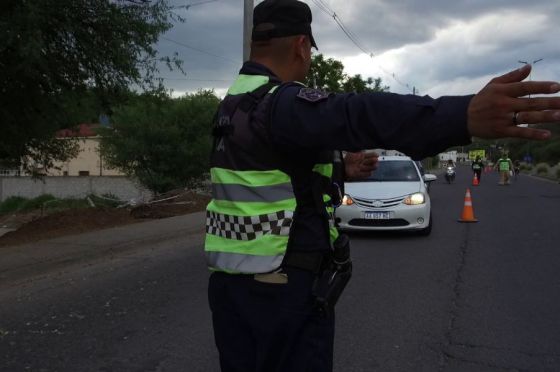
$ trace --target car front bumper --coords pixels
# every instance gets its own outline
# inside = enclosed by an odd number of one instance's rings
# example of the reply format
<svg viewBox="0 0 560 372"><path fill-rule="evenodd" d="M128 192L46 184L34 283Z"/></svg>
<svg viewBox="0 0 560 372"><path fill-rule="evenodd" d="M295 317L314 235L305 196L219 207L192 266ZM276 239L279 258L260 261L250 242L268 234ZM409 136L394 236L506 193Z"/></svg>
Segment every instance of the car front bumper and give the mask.
<svg viewBox="0 0 560 372"><path fill-rule="evenodd" d="M342 206L338 208L335 213L338 223L339 228L343 230L418 230L427 228L430 222L430 208L429 204L412 205L400 205L390 209L368 209L355 205L348 206ZM366 218L366 212L390 212L390 218L386 219L376 219Z"/></svg>

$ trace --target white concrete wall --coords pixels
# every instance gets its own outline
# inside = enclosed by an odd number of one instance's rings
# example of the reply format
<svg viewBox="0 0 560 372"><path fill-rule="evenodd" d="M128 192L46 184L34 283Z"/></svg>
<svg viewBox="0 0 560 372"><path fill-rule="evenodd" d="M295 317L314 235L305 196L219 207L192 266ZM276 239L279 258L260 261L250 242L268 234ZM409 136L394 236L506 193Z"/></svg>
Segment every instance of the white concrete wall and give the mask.
<svg viewBox="0 0 560 372"><path fill-rule="evenodd" d="M0 202L12 196L19 196L27 198L33 198L45 194L50 194L58 198L84 197L89 194L101 195L106 194L111 194L122 200L140 199L149 200L152 194L147 190L132 180L121 176L93 177L72 177L48 176L40 180L35 180L30 177L0 177Z"/></svg>

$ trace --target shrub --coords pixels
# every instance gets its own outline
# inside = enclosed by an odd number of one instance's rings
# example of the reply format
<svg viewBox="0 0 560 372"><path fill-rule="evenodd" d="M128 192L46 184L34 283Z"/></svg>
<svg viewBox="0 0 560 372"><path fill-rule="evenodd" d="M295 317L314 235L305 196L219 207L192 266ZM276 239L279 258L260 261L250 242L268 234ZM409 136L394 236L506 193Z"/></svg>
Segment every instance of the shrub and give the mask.
<svg viewBox="0 0 560 372"><path fill-rule="evenodd" d="M75 198L56 199L55 197L49 194L45 194L38 197L31 199L15 196L6 199L4 202L0 203L0 215L16 212L23 212L41 209L43 211L50 213L70 209L90 208L91 206L86 198L79 199ZM94 195L89 195L89 197L97 207L113 208L118 206L123 203L117 199L114 195L107 194L102 198ZM115 199L116 200L108 200L103 198Z"/></svg>
<svg viewBox="0 0 560 372"><path fill-rule="evenodd" d="M93 194L89 195L89 197L95 205L97 207L105 207L114 208L124 203L121 201L114 195L108 193L100 196L95 195Z"/></svg>
<svg viewBox="0 0 560 372"><path fill-rule="evenodd" d="M0 215L2 214L6 214L17 211L21 208L22 204L28 199L21 197L17 196L13 196L8 198L0 204Z"/></svg>
<svg viewBox="0 0 560 372"><path fill-rule="evenodd" d="M47 200L47 201L43 203L43 209L50 213L70 209L88 208L90 206L86 199L78 199L72 198L60 199L56 199Z"/></svg>
<svg viewBox="0 0 560 372"><path fill-rule="evenodd" d="M549 169L547 165L545 164L541 164L536 167L537 174L542 175L547 175L548 173L548 169Z"/></svg>
<svg viewBox="0 0 560 372"><path fill-rule="evenodd" d="M120 199L115 195L111 193L105 193L101 195L104 199L105 198L111 199L116 201L120 201Z"/></svg>
<svg viewBox="0 0 560 372"><path fill-rule="evenodd" d="M53 195L49 194L44 194L39 196L32 199L26 200L21 206L20 210L23 211L27 211L36 209L40 209L42 208L44 203L48 201L54 200L56 199Z"/></svg>

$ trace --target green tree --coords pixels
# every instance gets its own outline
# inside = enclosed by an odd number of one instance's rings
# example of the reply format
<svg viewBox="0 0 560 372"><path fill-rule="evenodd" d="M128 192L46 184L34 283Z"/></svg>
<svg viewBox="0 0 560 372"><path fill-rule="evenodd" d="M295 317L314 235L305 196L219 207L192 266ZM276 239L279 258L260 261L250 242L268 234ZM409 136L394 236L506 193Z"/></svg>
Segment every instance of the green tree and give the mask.
<svg viewBox="0 0 560 372"><path fill-rule="evenodd" d="M157 193L161 193L190 185L209 170L208 160L211 146L210 142L213 116L220 101L212 91L201 91L195 94L187 95L182 98L172 99L165 95L141 95L128 105L117 108L113 116L113 128L101 129L101 152L107 164L122 171L136 179L147 188Z"/></svg>
<svg viewBox="0 0 560 372"><path fill-rule="evenodd" d="M345 74L343 63L332 58L326 58L321 54L312 55L312 60L309 73L304 83L309 86L335 93L346 92L380 92L389 91L389 86L383 86L380 78L374 79L370 77L364 80L360 74L352 76Z"/></svg>
<svg viewBox="0 0 560 372"><path fill-rule="evenodd" d="M69 107L74 107L87 91L95 97L96 105L108 112L112 103L127 93L130 86L135 86L145 89L153 89L159 85L156 76L158 62L163 61L180 69L180 61L175 57L158 57L154 45L160 35L171 27L172 11L166 0L42 0L38 1L4 0L0 6L0 110L2 130L0 138L0 158L3 164L18 164L22 158L25 166L30 167L36 162L48 167L55 161L64 161L74 155L75 144L70 141L59 141L54 138L57 130L76 125L75 117Z"/></svg>
<svg viewBox="0 0 560 372"><path fill-rule="evenodd" d="M551 165L554 165L560 162L560 130L555 124L539 124L533 126L536 128L546 129L552 131L552 138L543 142L537 142L521 139L508 139L500 143L500 146L508 151L510 158L522 160L527 155L531 156L534 164L545 162Z"/></svg>
<svg viewBox="0 0 560 372"><path fill-rule="evenodd" d="M344 81L342 86L342 90L346 92L355 92L359 93L366 92L385 92L389 91L389 86L383 86L382 83L381 78L374 79L370 77L364 80L360 74L356 74L356 75L349 77Z"/></svg>
<svg viewBox="0 0 560 372"><path fill-rule="evenodd" d="M342 86L345 76L343 71L344 67L341 62L332 58L325 59L325 58L321 53L313 55L309 72L304 83L308 86L318 88L330 92L338 92L342 91Z"/></svg>

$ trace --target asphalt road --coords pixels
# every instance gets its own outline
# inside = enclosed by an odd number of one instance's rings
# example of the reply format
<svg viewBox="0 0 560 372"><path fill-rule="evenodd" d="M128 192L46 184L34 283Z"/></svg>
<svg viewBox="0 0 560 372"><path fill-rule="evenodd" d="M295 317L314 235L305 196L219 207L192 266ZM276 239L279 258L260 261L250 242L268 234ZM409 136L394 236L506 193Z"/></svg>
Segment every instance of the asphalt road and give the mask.
<svg viewBox="0 0 560 372"><path fill-rule="evenodd" d="M498 186L496 174L483 175L480 187L470 186L471 175L466 168L459 168L457 182L449 186L440 179L431 185L435 228L429 238L407 234L352 234L355 274L338 307L335 365L337 371L560 371L560 224L560 185L523 176L510 186ZM55 240L16 249L0 249L0 371L219 371L206 296L207 274L202 253L203 214L156 221ZM475 215L480 221L475 224L458 223L467 186L471 188Z"/></svg>

